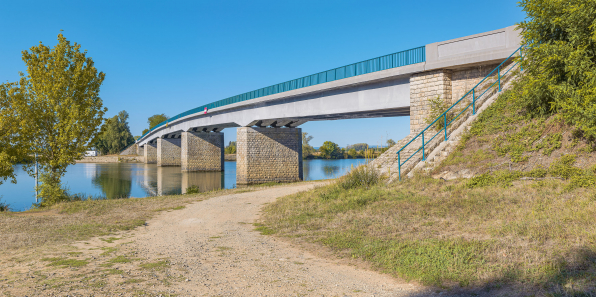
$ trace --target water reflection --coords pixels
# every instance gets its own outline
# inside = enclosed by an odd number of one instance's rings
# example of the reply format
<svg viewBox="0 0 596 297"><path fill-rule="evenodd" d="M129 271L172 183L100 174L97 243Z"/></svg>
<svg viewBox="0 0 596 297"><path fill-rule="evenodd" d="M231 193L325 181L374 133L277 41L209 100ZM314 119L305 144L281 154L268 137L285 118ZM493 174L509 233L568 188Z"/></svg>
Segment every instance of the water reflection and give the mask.
<svg viewBox="0 0 596 297"><path fill-rule="evenodd" d="M338 166L326 165L324 166L323 167L323 171L326 176L335 176L339 173L340 169L340 167Z"/></svg>
<svg viewBox="0 0 596 297"><path fill-rule="evenodd" d="M225 172L181 172L179 167L158 167L154 164L132 163L81 163L69 167L62 181L69 188L71 193L81 193L87 196L111 198L134 197L180 194L185 193L187 188L194 186L198 187L202 192L223 188L236 188L236 162L225 162ZM5 183L0 186L0 200L9 204L14 211L28 210L35 201L33 188L34 180L23 170L21 165L15 168L18 184ZM303 165L304 180L317 180L335 178L345 174L352 165L357 166L363 160L344 159L340 160L304 160Z"/></svg>
<svg viewBox="0 0 596 297"><path fill-rule="evenodd" d="M200 192L212 191L213 190L225 188L225 175L220 172L182 172L182 183L181 188L182 194L185 194L187 189L194 186L199 188Z"/></svg>
<svg viewBox="0 0 596 297"><path fill-rule="evenodd" d="M132 186L132 170L128 167L122 166L126 164L113 164L116 166L88 166L91 167L95 167L95 173L92 178L92 183L103 191L104 197L109 199L130 197ZM88 164L91 165L98 165L96 164Z"/></svg>

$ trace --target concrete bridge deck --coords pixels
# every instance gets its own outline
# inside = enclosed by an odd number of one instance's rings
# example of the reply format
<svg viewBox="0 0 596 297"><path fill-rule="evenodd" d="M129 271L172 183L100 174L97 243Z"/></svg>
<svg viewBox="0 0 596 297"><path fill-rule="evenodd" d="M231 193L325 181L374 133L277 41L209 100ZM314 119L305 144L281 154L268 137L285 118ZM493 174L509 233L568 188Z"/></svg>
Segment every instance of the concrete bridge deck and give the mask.
<svg viewBox="0 0 596 297"><path fill-rule="evenodd" d="M269 95L264 95L275 86L251 92L249 97L238 96L218 101L214 108L187 111L159 125L141 137L136 144L142 148L147 163L157 162L160 166L182 166L182 170L222 170L223 154L223 136L221 132L224 128L238 127L238 183L266 182L270 180L287 181L302 179L301 160L295 160L301 153L300 129L295 128L308 121L400 116L411 116L411 131L420 129L429 111L428 100L439 96L446 100L457 100L471 87L519 47L522 41L514 26L437 43L399 53L405 60L388 69L378 66L392 55L354 64L354 75L359 64L369 68L367 73L294 89ZM337 74L340 68L312 76L332 73ZM285 83L296 87L296 80ZM210 163L204 167L197 163ZM251 96L258 98L245 100Z"/></svg>

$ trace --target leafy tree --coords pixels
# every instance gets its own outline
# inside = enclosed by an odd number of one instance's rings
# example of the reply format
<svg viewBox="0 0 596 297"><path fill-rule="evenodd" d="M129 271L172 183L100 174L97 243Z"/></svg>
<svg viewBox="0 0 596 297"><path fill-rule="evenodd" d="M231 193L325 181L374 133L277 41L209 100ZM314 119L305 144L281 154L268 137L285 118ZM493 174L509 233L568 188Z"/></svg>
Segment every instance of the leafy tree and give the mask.
<svg viewBox="0 0 596 297"><path fill-rule="evenodd" d="M135 141L132 135L127 121L129 116L127 112L123 110L117 115L108 119L102 128L102 132L97 139L94 145L102 154L115 154L120 152Z"/></svg>
<svg viewBox="0 0 596 297"><path fill-rule="evenodd" d="M159 124L170 118L164 114L157 114L148 118L149 130L150 130Z"/></svg>
<svg viewBox="0 0 596 297"><path fill-rule="evenodd" d="M225 154L235 154L237 150L236 143L236 141L230 141L228 146L225 147Z"/></svg>
<svg viewBox="0 0 596 297"><path fill-rule="evenodd" d="M587 137L594 139L596 135L596 3L592 0L555 1L551 0L522 0L518 3L527 14L527 20L519 24L523 39L527 46L523 60L524 74L520 96L527 112L534 116L546 115L557 112L569 123L582 130Z"/></svg>
<svg viewBox="0 0 596 297"><path fill-rule="evenodd" d="M57 45L53 48L40 44L22 52L22 58L27 67L27 74L20 73L20 82L4 86L3 94L8 98L10 114L16 115L21 126L26 128L15 133L18 141L26 138L26 142L21 143L27 154L37 154L41 172L39 192L42 199L40 205L49 205L66 198L60 181L68 165L72 164L83 155L98 134L98 128L104 120L103 116L106 112L99 94L100 87L105 77L104 73L97 70L92 59L87 56L87 51L81 52L79 43L72 44L60 33ZM25 168L32 175L32 164L27 164Z"/></svg>
<svg viewBox="0 0 596 297"><path fill-rule="evenodd" d="M358 143L350 146L348 146L348 149L350 149L352 148L359 152L359 151L363 151L367 149L368 149L368 144L364 143Z"/></svg>
<svg viewBox="0 0 596 297"><path fill-rule="evenodd" d="M304 132L302 132L302 158L305 159L313 154L315 152L314 148L308 143L313 139L313 136L309 136L308 133Z"/></svg>
<svg viewBox="0 0 596 297"><path fill-rule="evenodd" d="M18 92L18 88L15 88L16 84L12 83L0 84L0 185L9 178L12 183L16 183L16 177L14 174L14 165L19 162L29 159L28 153L30 148L29 140L24 132L28 129L22 125L27 123L19 115L17 110L13 108L13 100L19 100L23 97Z"/></svg>
<svg viewBox="0 0 596 297"><path fill-rule="evenodd" d="M145 129L142 131L142 135L145 135L148 131L149 133L149 129Z"/></svg>
<svg viewBox="0 0 596 297"><path fill-rule="evenodd" d="M348 150L348 155L352 158L356 158L357 156L357 151L353 148L352 148Z"/></svg>
<svg viewBox="0 0 596 297"><path fill-rule="evenodd" d="M387 143L387 147L389 148L395 145L397 143L392 139L388 139L386 143Z"/></svg>
<svg viewBox="0 0 596 297"><path fill-rule="evenodd" d="M336 159L341 157L342 156L342 152L338 145L335 143L330 141L326 141L319 149L321 151L321 155L326 158L329 159Z"/></svg>

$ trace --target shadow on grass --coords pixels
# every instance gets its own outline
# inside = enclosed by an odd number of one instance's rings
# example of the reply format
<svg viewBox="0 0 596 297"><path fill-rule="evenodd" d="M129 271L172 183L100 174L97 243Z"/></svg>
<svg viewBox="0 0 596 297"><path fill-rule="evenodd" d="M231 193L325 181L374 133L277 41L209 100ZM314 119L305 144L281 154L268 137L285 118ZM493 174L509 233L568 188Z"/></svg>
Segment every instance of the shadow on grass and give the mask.
<svg viewBox="0 0 596 297"><path fill-rule="evenodd" d="M525 279L521 271L513 269L505 272L503 276L499 278L490 280L479 286L458 288L439 288L431 289L431 292L419 293L407 296L413 297L432 296L458 297L477 296L541 296L564 297L596 297L596 249L584 247L576 249L570 252L568 256L564 258L560 257L552 261L548 266L543 269L543 278L538 280L533 280Z"/></svg>

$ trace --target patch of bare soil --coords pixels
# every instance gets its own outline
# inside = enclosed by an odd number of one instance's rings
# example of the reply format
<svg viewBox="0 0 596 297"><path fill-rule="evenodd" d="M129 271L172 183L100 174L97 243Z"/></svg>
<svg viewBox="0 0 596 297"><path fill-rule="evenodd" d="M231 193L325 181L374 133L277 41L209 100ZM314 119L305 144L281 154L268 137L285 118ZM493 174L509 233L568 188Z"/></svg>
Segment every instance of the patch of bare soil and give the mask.
<svg viewBox="0 0 596 297"><path fill-rule="evenodd" d="M253 223L257 220L262 206L280 197L311 189L322 183L301 183L282 187L265 188L258 191L220 196L188 205L183 209L164 212L149 221L145 226L115 235L100 237L53 251L39 251L46 257L29 257L23 258L13 254L0 258L0 291L7 296L160 296L305 296L319 295L328 296L400 296L427 295L425 289L411 284L406 284L388 276L347 265L343 262L320 258L314 254L297 248L285 241L254 231Z"/></svg>

